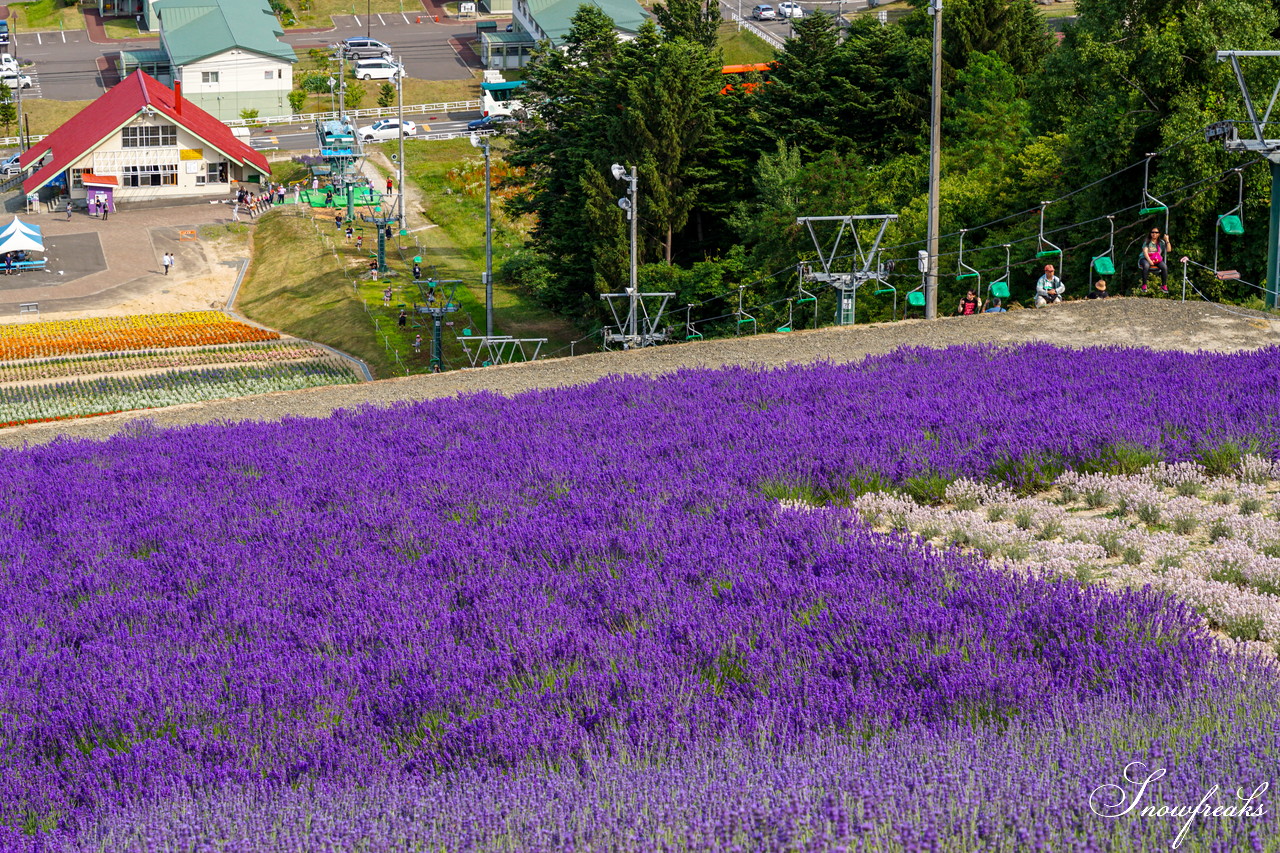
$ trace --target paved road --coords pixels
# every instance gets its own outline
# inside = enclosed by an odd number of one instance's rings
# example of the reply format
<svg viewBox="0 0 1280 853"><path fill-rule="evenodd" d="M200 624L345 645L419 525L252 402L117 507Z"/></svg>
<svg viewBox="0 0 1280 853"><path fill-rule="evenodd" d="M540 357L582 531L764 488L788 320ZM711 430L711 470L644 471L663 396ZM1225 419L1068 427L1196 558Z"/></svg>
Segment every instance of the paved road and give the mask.
<svg viewBox="0 0 1280 853"><path fill-rule="evenodd" d="M294 124L286 126L275 126L268 131L255 131L250 140L251 145L260 150L309 150L317 147L316 137L311 125ZM480 117L480 113L437 114L433 117L417 115L406 112L406 116L415 121L419 129L419 134L459 132L464 131L468 121ZM359 124L371 123L372 119L364 119Z"/></svg>
<svg viewBox="0 0 1280 853"><path fill-rule="evenodd" d="M63 100L87 100L95 98L115 82L114 65L120 50L156 49L159 43L155 37L103 44L91 43L85 30L63 32L18 33L11 51L24 63L33 63L23 69L33 77L34 86L22 94L28 97L42 97ZM432 80L458 80L471 78L472 73L459 58L450 40L454 36L473 32L475 28L451 24L437 24L424 15L417 24L418 16L406 14L373 15L373 20L367 21L361 16L343 16L337 19L335 29L321 33L287 33L283 40L298 48L323 47L350 35L364 34L367 29L373 36L391 45L403 57L411 77Z"/></svg>

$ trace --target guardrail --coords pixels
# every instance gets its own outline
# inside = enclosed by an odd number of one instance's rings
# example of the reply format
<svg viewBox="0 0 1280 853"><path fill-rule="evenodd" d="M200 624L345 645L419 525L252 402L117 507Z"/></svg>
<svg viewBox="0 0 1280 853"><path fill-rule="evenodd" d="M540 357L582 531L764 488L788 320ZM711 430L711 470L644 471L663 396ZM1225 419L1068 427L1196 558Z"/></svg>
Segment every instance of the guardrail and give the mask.
<svg viewBox="0 0 1280 853"><path fill-rule="evenodd" d="M722 16L738 24L777 49L783 49L784 45L783 39L757 26L745 17L739 15L736 10L723 1L720 5Z"/></svg>
<svg viewBox="0 0 1280 853"><path fill-rule="evenodd" d="M336 120L342 115L354 118L386 118L398 116L398 108L375 107L362 109L298 114L255 118L250 120L242 119L232 119L223 121L229 127L242 127L260 125L312 123L323 121ZM442 112L463 112L479 110L482 104L479 100L470 101L409 105L404 106L403 111L407 114L420 114Z"/></svg>

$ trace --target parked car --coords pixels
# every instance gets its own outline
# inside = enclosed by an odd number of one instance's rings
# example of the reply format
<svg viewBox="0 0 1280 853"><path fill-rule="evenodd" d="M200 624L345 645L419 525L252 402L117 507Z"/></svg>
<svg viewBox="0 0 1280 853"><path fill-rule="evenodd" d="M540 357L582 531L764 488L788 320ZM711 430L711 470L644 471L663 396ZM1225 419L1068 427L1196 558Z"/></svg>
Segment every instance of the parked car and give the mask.
<svg viewBox="0 0 1280 853"><path fill-rule="evenodd" d="M777 15L782 18L802 18L804 15L804 10L798 3L790 2L780 2L777 7Z"/></svg>
<svg viewBox="0 0 1280 853"><path fill-rule="evenodd" d="M22 168L20 164L21 151L9 157L0 164L0 174L7 175L12 175L22 173Z"/></svg>
<svg viewBox="0 0 1280 853"><path fill-rule="evenodd" d="M480 130L510 130L519 125L519 119L511 115L490 115L470 121L467 125L467 130L473 131Z"/></svg>
<svg viewBox="0 0 1280 853"><path fill-rule="evenodd" d="M777 20L777 13L771 5L755 5L752 10L752 16L756 21L773 20Z"/></svg>
<svg viewBox="0 0 1280 853"><path fill-rule="evenodd" d="M11 89L20 88L24 89L29 88L33 85L33 79L28 75L22 74L14 70L4 69L0 69L0 80Z"/></svg>
<svg viewBox="0 0 1280 853"><path fill-rule="evenodd" d="M0 72L7 72L18 73L19 69L19 65L17 61L11 54L7 53L0 53Z"/></svg>
<svg viewBox="0 0 1280 853"><path fill-rule="evenodd" d="M354 76L361 80L382 79L388 80L396 78L400 73L400 67L386 59L367 59L358 61L354 64L353 71Z"/></svg>
<svg viewBox="0 0 1280 853"><path fill-rule="evenodd" d="M379 57L390 58L393 52L390 46L376 39L365 37L349 37L338 45L348 58L362 59Z"/></svg>
<svg viewBox="0 0 1280 853"><path fill-rule="evenodd" d="M395 118L388 118L379 120L370 125L358 129L358 134L363 141L367 142L397 139L400 133L400 120ZM417 133L417 126L413 121L404 120L404 133L407 137Z"/></svg>

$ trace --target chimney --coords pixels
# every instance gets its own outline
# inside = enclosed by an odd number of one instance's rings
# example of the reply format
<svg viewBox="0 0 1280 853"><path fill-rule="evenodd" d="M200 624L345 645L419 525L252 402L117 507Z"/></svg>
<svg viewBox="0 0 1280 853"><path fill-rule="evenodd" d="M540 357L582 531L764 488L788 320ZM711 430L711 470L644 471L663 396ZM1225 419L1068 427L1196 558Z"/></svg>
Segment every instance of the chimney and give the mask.
<svg viewBox="0 0 1280 853"><path fill-rule="evenodd" d="M182 113L182 94L181 81L174 81L175 107L176 111L180 116Z"/></svg>

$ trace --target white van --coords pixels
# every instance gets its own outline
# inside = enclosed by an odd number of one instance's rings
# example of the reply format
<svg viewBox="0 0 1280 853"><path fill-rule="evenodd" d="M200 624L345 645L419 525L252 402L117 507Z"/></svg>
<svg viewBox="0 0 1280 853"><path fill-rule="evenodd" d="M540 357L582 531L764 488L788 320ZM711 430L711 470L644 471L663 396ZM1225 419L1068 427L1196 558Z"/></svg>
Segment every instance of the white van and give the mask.
<svg viewBox="0 0 1280 853"><path fill-rule="evenodd" d="M354 76L361 80L382 79L395 79L400 73L400 67L385 59L369 59L357 61L353 69Z"/></svg>

